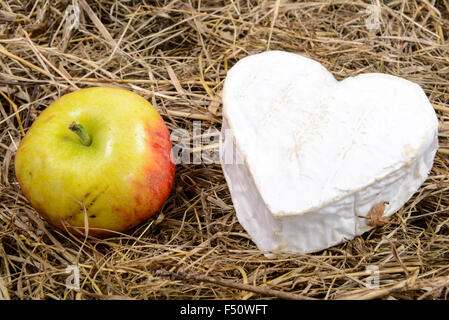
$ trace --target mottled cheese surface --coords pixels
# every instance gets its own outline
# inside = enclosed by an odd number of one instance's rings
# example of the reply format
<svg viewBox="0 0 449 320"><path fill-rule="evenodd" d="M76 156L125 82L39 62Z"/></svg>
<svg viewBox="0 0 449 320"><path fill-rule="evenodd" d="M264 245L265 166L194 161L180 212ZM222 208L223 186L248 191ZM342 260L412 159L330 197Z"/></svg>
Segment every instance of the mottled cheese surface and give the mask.
<svg viewBox="0 0 449 320"><path fill-rule="evenodd" d="M242 59L228 72L223 91L223 116L221 160L238 218L260 249L296 252L312 252L341 242L370 229L363 218L376 203L388 201L384 215L390 215L399 209L417 190L429 174L438 145L437 133L438 121L433 108L420 86L402 78L384 74L363 74L338 81L318 62L296 54L279 51L269 51Z"/></svg>

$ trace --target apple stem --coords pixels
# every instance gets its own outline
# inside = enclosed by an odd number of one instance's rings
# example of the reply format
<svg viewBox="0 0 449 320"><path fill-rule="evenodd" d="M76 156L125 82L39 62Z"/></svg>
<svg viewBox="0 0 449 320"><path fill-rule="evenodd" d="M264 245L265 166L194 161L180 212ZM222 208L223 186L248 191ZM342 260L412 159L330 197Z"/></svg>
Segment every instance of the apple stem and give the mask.
<svg viewBox="0 0 449 320"><path fill-rule="evenodd" d="M88 146L92 143L92 140L84 126L79 123L75 121L71 123L68 128L76 134L78 135L83 145Z"/></svg>

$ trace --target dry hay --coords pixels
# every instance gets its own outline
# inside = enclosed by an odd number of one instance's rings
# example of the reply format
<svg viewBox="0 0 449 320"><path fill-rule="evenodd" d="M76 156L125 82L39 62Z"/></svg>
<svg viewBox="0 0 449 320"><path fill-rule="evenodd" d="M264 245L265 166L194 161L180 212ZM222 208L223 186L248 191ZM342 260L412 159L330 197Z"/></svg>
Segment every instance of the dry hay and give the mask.
<svg viewBox="0 0 449 320"><path fill-rule="evenodd" d="M160 111L171 131L181 128L192 132L194 120L201 120L202 134L211 129L220 130L221 115L220 93L227 70L239 59L269 49L279 49L299 53L319 61L339 79L365 72L383 72L403 77L421 85L437 111L444 128L449 112L449 46L449 0L373 1L381 6L380 27L374 30L367 28L370 1L278 1L246 0L240 1L122 0L80 1L81 13L79 29L65 29L66 19L64 14L69 1L45 0L28 1L2 0L0 4L0 84L1 88L0 153L1 168L0 205L0 298L25 299L269 299L287 298L352 299L447 299L449 292L449 223L448 132L440 132L440 147L431 175L414 197L393 217L392 221L348 242L314 254L302 255L286 255L276 260L267 259L255 246L236 219L228 189L219 164L177 164L175 188L159 215L127 233L103 240L80 240L55 229L39 218L23 196L16 182L13 166L16 147L26 130L41 111L59 96L79 88L102 85L126 88L144 96ZM80 272L80 290L66 288L67 268L77 264ZM379 268L379 289L373 289L366 286L372 266Z"/></svg>

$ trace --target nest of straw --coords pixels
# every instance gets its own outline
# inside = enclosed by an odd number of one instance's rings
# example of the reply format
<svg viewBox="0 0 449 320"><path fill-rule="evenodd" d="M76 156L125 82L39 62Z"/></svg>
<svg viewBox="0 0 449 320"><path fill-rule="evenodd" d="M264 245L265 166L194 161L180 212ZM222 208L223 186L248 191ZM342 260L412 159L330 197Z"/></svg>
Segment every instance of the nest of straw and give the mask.
<svg viewBox="0 0 449 320"><path fill-rule="evenodd" d="M0 162L0 299L373 299L447 299L449 280L449 148L445 123L449 114L449 0L374 1L294 1L243 0L239 1L123 0L76 1L79 8L79 21L73 19L72 1L46 0L26 1L0 1ZM16 148L27 129L43 109L60 96L80 88L95 86L111 86L129 89L145 97L158 109L171 131L182 129L193 132L195 121L201 121L201 135L221 129L221 106L220 93L227 70L242 58L269 49L278 49L298 53L319 61L339 79L367 72L383 72L406 78L422 86L438 114L441 123L440 148L428 179L408 203L392 217L391 222L343 244L312 254L283 255L278 259L268 259L258 250L236 218L229 192L219 163L180 163L177 167L174 191L159 214L125 234L101 240L77 238L49 226L26 201L16 181L13 167ZM66 285L72 266L79 268L80 289ZM378 273L378 288L366 287L375 266ZM218 146L208 143L212 151Z"/></svg>

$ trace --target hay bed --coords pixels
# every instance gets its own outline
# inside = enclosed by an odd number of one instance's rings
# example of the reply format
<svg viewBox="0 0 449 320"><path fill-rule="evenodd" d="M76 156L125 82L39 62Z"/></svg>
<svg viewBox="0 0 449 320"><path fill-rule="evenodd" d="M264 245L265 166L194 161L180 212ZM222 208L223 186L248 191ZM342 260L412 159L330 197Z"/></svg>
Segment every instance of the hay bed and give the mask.
<svg viewBox="0 0 449 320"><path fill-rule="evenodd" d="M286 256L271 261L260 253L237 221L225 180L219 164L177 164L175 188L159 215L127 233L106 239L83 241L53 228L40 218L23 196L16 182L13 167L15 150L23 134L42 110L58 97L79 88L103 85L126 88L144 96L160 111L171 131L181 128L192 132L194 120L201 120L202 133L220 129L221 117L220 93L227 70L239 59L269 49L279 49L300 53L319 61L339 79L365 72L383 72L403 77L421 85L437 111L443 130L449 113L449 0L373 1L381 6L380 27L374 30L367 28L370 1L239 1L123 0L79 1L81 12L79 29L65 29L65 10L70 1L44 0L29 1L3 0L0 4L0 112L0 298L28 299L239 299L317 298L322 299L352 298L417 299L447 299L449 294L449 223L448 132L440 131L440 147L431 175L414 197L394 216L390 224L375 229L346 243L315 254ZM81 290L66 288L66 267L74 264L79 266ZM379 288L374 290L366 287L372 265L379 268Z"/></svg>

